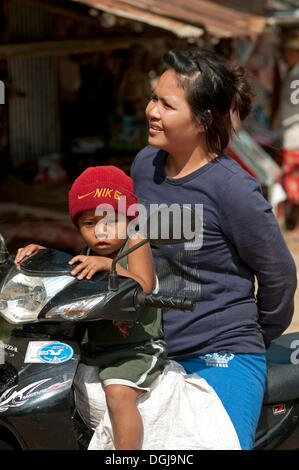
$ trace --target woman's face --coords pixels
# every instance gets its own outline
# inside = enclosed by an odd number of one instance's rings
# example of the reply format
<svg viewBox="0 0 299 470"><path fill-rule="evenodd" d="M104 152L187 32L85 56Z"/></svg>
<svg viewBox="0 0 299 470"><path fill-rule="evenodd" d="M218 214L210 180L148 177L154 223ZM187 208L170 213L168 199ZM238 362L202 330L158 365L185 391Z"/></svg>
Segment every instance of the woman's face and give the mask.
<svg viewBox="0 0 299 470"><path fill-rule="evenodd" d="M124 244L127 237L127 230L128 220L126 216L115 211L105 211L102 216L97 216L95 209L91 210L87 210L81 213L78 218L78 228L83 239L87 246L97 255L109 257L113 257Z"/></svg>
<svg viewBox="0 0 299 470"><path fill-rule="evenodd" d="M171 69L162 74L153 92L152 97L146 108L146 114L149 124L149 136L148 141L150 145L164 150L173 155L185 154L195 148L199 142L200 126L194 119L183 88L179 85L176 72Z"/></svg>

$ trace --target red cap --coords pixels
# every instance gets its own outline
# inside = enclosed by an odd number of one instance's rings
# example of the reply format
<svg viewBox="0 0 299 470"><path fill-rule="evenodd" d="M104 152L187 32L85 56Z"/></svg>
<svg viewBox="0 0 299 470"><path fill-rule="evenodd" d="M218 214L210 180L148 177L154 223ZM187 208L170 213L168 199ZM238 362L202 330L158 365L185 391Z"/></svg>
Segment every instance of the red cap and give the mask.
<svg viewBox="0 0 299 470"><path fill-rule="evenodd" d="M138 203L137 197L134 192L132 179L128 176L120 169L114 166L99 166L88 168L75 180L69 192L69 206L70 216L74 224L77 225L77 219L80 213L87 210L95 209L101 204L110 204L116 211L120 210L125 213L129 218L133 218L136 214L129 216L126 214L130 205ZM125 204L120 202L120 198L125 196Z"/></svg>

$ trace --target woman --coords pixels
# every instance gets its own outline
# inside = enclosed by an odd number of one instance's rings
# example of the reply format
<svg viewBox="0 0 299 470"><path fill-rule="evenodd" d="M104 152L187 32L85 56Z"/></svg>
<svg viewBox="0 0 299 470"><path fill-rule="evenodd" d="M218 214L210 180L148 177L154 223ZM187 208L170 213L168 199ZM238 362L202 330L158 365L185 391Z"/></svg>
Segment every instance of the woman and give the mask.
<svg viewBox="0 0 299 470"><path fill-rule="evenodd" d="M202 238L196 247L189 244L165 245L153 248L160 284L160 293L192 296L196 301L196 310L191 313L169 310L163 312L164 335L169 349L169 357L181 363L188 373L198 373L215 389L234 424L242 449L252 449L263 397L266 379L265 349L273 339L281 335L292 319L294 294L296 287L296 267L282 236L270 206L262 195L259 183L224 153L229 141L232 128L231 117L232 109L243 121L251 111L252 93L243 69L226 65L211 51L197 50L185 52L169 51L165 57L166 69L159 80L146 110L149 127L149 145L138 154L134 161L131 172L139 202L149 208L150 204L196 204L202 208L203 224ZM258 289L255 295L255 276L258 282Z"/></svg>

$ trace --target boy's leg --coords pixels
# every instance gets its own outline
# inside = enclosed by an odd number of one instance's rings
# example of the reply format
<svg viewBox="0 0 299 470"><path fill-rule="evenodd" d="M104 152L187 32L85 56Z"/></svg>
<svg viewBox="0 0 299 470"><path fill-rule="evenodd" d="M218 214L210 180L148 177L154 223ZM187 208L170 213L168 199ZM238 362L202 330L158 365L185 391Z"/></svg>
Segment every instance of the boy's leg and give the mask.
<svg viewBox="0 0 299 470"><path fill-rule="evenodd" d="M141 417L136 404L137 399L142 393L150 391L152 384L162 372L167 362L167 352L165 343L161 340L151 341L145 343L129 345L125 349L121 348L113 350L106 350L101 357L102 363L100 368L99 377L105 387L106 399L110 414L115 442L116 449L139 449L142 443L143 433L143 426Z"/></svg>
<svg viewBox="0 0 299 470"><path fill-rule="evenodd" d="M136 404L137 397L144 392L138 389L123 385L113 384L114 385L109 385L105 388L106 400L112 425L115 449L118 450L137 450L141 448L143 435L143 425L141 417Z"/></svg>

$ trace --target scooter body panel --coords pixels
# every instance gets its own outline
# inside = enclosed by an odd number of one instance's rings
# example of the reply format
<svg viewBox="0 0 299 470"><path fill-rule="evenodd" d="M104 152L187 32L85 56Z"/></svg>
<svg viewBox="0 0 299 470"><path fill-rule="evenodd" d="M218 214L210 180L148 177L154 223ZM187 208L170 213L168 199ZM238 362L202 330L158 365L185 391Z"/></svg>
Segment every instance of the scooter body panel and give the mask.
<svg viewBox="0 0 299 470"><path fill-rule="evenodd" d="M11 336L3 340L5 353L5 364L0 365L0 426L8 429L17 439L23 449L38 450L47 449L76 450L78 446L73 429L72 414L74 410L72 386L80 357L79 344L69 341L62 341L45 338L26 337L21 335Z"/></svg>
<svg viewBox="0 0 299 470"><path fill-rule="evenodd" d="M275 404L264 405L261 411L254 449L255 450L299 450L299 398L298 400Z"/></svg>

